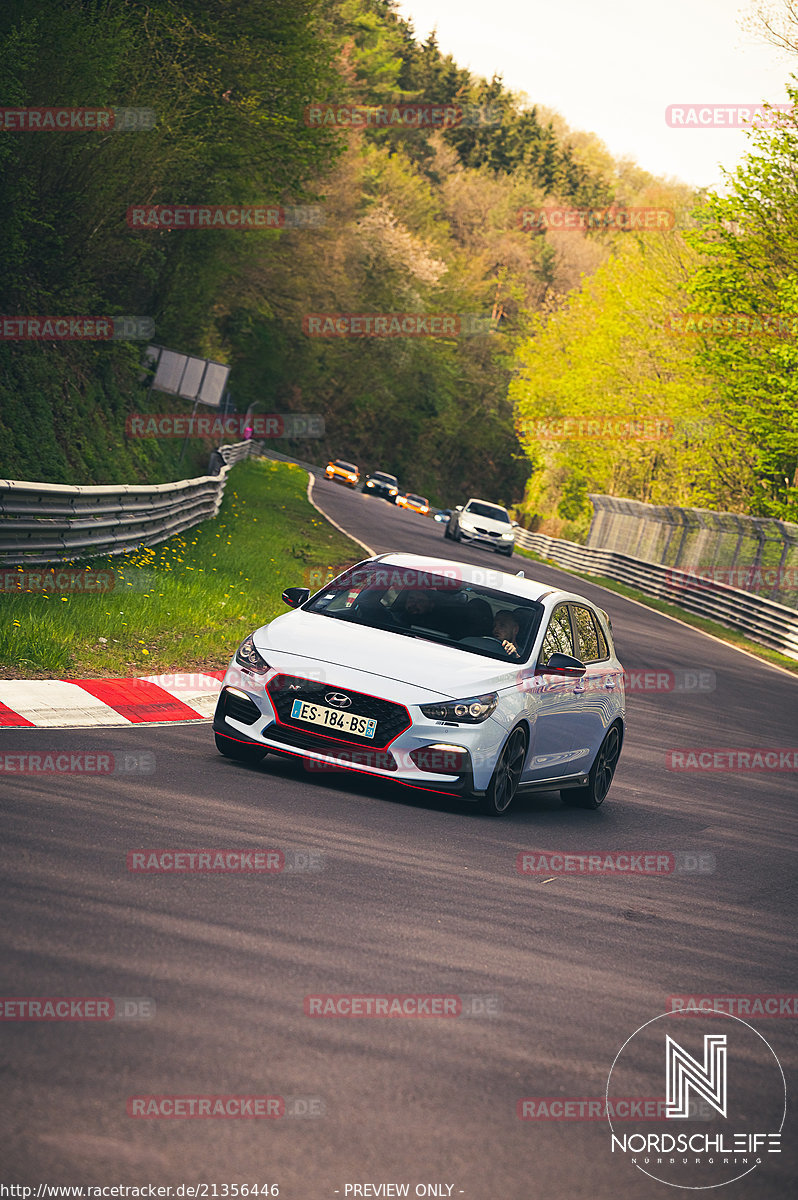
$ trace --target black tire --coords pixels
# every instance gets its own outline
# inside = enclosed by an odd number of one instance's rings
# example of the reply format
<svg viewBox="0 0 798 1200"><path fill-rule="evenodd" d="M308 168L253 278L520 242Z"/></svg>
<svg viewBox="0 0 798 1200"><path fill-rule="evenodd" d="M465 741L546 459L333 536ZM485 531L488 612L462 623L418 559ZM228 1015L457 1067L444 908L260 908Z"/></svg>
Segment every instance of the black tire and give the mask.
<svg viewBox="0 0 798 1200"><path fill-rule="evenodd" d="M451 539L451 533L450 535L448 523L447 522L444 526L443 536L447 539Z"/></svg>
<svg viewBox="0 0 798 1200"><path fill-rule="evenodd" d="M237 742L231 738L215 733L215 742L217 750L224 756L240 762L255 764L261 761L268 754L267 750Z"/></svg>
<svg viewBox="0 0 798 1200"><path fill-rule="evenodd" d="M499 549L495 552L511 559L513 553L513 549L511 546L509 550Z"/></svg>
<svg viewBox="0 0 798 1200"><path fill-rule="evenodd" d="M462 536L458 526L455 527L451 535L452 540L453 540L457 543L461 543Z"/></svg>
<svg viewBox="0 0 798 1200"><path fill-rule="evenodd" d="M582 787L561 790L560 794L563 802L570 807L578 807L591 810L599 808L606 798L611 786L621 749L621 731L618 725L612 725L608 731L599 749L590 771L588 784Z"/></svg>
<svg viewBox="0 0 798 1200"><path fill-rule="evenodd" d="M494 817L504 816L509 809L515 796L526 756L527 748L527 739L523 729L519 727L512 732L503 747L484 797L480 799L479 808L481 812Z"/></svg>

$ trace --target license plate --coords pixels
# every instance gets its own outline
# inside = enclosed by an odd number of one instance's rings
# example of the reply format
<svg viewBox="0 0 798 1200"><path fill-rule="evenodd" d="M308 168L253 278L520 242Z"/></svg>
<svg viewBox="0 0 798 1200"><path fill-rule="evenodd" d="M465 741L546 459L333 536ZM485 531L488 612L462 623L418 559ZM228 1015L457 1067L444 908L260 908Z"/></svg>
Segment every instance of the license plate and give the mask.
<svg viewBox="0 0 798 1200"><path fill-rule="evenodd" d="M346 713L324 706L295 699L292 704L291 718L369 738L373 738L376 732L377 720Z"/></svg>

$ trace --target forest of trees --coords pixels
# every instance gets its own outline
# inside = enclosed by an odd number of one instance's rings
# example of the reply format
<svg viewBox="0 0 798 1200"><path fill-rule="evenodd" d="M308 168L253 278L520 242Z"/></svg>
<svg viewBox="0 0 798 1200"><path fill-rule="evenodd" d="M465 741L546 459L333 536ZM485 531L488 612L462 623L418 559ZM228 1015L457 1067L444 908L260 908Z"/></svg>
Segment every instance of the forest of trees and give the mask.
<svg viewBox="0 0 798 1200"><path fill-rule="evenodd" d="M595 135L570 131L558 116L490 80L477 79L441 52L433 35L421 43L390 0L280 0L7 0L0 15L0 83L6 104L147 107L158 115L153 128L137 132L0 134L0 194L5 220L0 289L5 314L142 314L154 318L157 343L231 364L230 391L238 411L321 413L326 423L324 440L278 446L310 459L341 455L398 474L405 485L447 505L473 492L516 507L526 523L568 536L584 536L592 491L795 518L798 424L794 376L795 334L724 337L673 333L672 314L798 313L796 157L798 126L792 117L754 136L751 153L722 196L704 196L610 156ZM177 478L207 459L207 446L196 442L178 470L176 442L135 441L124 434L128 414L191 407L145 389L141 343L0 342L0 439L5 477L92 483ZM125 214L133 205L200 204L313 205L324 215L319 226L245 231L129 228ZM447 313L490 317L490 330L472 336L313 338L303 330L303 319L314 313ZM341 127L309 124L305 110L318 104L386 106L399 101L478 108L488 119L448 127ZM599 210L641 206L673 211L674 228L580 232L521 228L518 211L555 206ZM636 437L622 420L665 432Z"/></svg>

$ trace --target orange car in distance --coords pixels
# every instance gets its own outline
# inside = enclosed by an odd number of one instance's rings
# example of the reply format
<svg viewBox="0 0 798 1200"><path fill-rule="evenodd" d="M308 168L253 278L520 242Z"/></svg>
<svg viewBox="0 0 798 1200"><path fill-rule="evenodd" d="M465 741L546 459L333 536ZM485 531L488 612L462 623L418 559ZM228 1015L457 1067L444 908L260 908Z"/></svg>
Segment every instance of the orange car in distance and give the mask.
<svg viewBox="0 0 798 1200"><path fill-rule="evenodd" d="M353 488L356 488L359 481L359 468L352 464L339 459L328 463L325 472L325 476L328 480L335 481L336 479L347 484Z"/></svg>
<svg viewBox="0 0 798 1200"><path fill-rule="evenodd" d="M427 499L416 494L408 493L410 494L397 496L395 503L399 507L414 511L422 515L428 515L430 511L429 503Z"/></svg>

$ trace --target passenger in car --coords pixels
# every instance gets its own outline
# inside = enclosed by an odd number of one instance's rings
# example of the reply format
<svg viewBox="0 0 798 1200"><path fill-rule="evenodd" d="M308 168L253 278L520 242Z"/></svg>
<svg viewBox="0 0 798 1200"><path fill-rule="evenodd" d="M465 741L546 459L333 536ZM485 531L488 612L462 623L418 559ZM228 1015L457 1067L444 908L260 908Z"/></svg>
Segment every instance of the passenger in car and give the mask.
<svg viewBox="0 0 798 1200"><path fill-rule="evenodd" d="M418 616L431 613L435 607L433 598L430 593L419 589L415 589L409 591L404 594L404 602L402 606L403 611L409 616Z"/></svg>
<svg viewBox="0 0 798 1200"><path fill-rule="evenodd" d="M491 607L486 600L479 598L472 598L465 606L461 613L459 638L489 636L493 619L493 615Z"/></svg>
<svg viewBox="0 0 798 1200"><path fill-rule="evenodd" d="M427 591L420 589L412 589L400 595L391 610L392 615L406 628L417 627L442 633L451 636L451 612L442 601L441 596L433 591Z"/></svg>
<svg viewBox="0 0 798 1200"><path fill-rule="evenodd" d="M351 617L359 623L376 627L388 627L391 623L390 614L382 602L385 593L383 589L368 588L361 591L351 609Z"/></svg>

